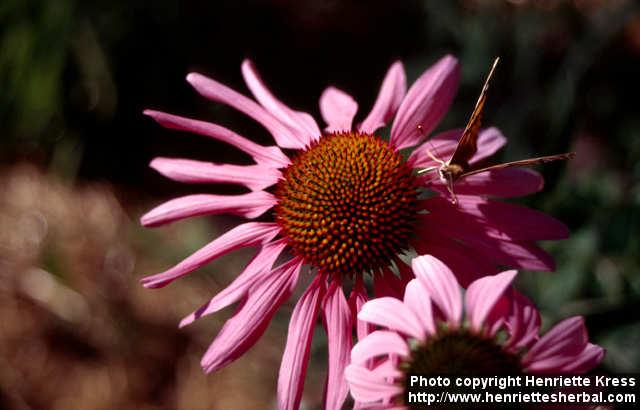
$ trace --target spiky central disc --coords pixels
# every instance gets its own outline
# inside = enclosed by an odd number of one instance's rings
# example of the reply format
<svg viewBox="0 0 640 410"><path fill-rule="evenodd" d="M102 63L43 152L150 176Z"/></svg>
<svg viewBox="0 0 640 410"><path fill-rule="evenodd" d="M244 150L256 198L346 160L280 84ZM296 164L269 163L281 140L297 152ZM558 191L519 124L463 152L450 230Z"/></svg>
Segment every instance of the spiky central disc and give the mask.
<svg viewBox="0 0 640 410"><path fill-rule="evenodd" d="M397 152L387 143L376 136L354 132L339 132L324 136L316 143L299 154L285 171L276 189L278 204L275 209L276 219L294 252L322 271L335 275L352 275L376 269L388 265L396 253L407 248L417 210L417 184L411 169Z"/></svg>

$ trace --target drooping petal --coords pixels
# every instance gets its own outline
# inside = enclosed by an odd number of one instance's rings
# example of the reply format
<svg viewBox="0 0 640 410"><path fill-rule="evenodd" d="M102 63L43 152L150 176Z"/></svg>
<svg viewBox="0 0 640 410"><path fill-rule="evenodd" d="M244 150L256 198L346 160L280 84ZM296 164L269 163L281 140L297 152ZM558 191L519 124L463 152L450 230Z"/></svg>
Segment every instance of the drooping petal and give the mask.
<svg viewBox="0 0 640 410"><path fill-rule="evenodd" d="M542 212L515 204L498 201L490 201L482 198L465 196L459 199L457 208L466 214L474 216L479 222L484 224L489 228L487 232L490 236L520 240L541 240L564 239L570 234L565 224ZM442 198L438 198L445 202L449 202ZM450 207L450 202L446 205Z"/></svg>
<svg viewBox="0 0 640 410"><path fill-rule="evenodd" d="M562 367L576 359L589 343L583 317L576 316L564 320L555 326L536 342L522 359L522 363L528 371L539 373L544 373L559 372Z"/></svg>
<svg viewBox="0 0 640 410"><path fill-rule="evenodd" d="M216 164L208 162L184 159L158 157L151 161L150 166L164 176L173 180L186 183L212 183L235 184L243 185L254 191L258 191L275 184L281 176L281 172L276 169L267 167L260 165L244 165Z"/></svg>
<svg viewBox="0 0 640 410"><path fill-rule="evenodd" d="M438 159L445 162L451 158L462 135L463 129L454 129L439 133L413 150L409 157L408 162L415 168L424 168L439 165L429 156L429 152ZM478 151L470 161L471 164L475 163L492 155L506 144L506 139L503 135L500 130L494 127L481 129L478 135L477 145Z"/></svg>
<svg viewBox="0 0 640 410"><path fill-rule="evenodd" d="M351 352L351 362L355 364L362 365L368 361L379 356L394 354L406 357L410 352L409 347L405 341L398 333L391 331L383 331L379 330L373 332L355 345Z"/></svg>
<svg viewBox="0 0 640 410"><path fill-rule="evenodd" d="M296 285L302 261L295 258L275 269L269 277L252 287L245 301L240 305L232 318L227 320L215 339L208 349L201 361L201 365L207 373L220 369L244 354L262 335L279 306L289 297Z"/></svg>
<svg viewBox="0 0 640 410"><path fill-rule="evenodd" d="M605 351L602 347L594 344L588 343L584 350L579 355L559 369L559 372L573 374L582 374L596 367L603 359Z"/></svg>
<svg viewBox="0 0 640 410"><path fill-rule="evenodd" d="M510 336L505 345L510 351L517 351L523 349L528 349L531 345L537 341L541 324L540 314L534 304L526 297L513 289L511 296L511 301L512 305L511 312L505 323Z"/></svg>
<svg viewBox="0 0 640 410"><path fill-rule="evenodd" d="M448 109L457 90L460 72L457 59L449 55L441 59L421 75L411 87L398 109L391 131L391 143L399 149L417 145L435 128Z"/></svg>
<svg viewBox="0 0 640 410"><path fill-rule="evenodd" d="M440 232L431 232L424 229L417 230L418 235L418 239L412 243L418 254L430 254L442 261L455 273L458 281L462 287L466 287L477 278L499 272L494 262L483 255L477 253L469 246L447 237L442 237Z"/></svg>
<svg viewBox="0 0 640 410"><path fill-rule="evenodd" d="M342 290L341 283L334 281L327 292L322 305L327 336L329 362L325 398L325 410L340 410L348 394L349 388L343 372L350 362L350 352L352 345L352 326L350 310L346 299Z"/></svg>
<svg viewBox="0 0 640 410"><path fill-rule="evenodd" d="M327 124L326 131L330 132L341 131L351 131L353 119L357 112L358 106L357 102L349 95L345 92L339 89L330 86L324 90L320 98L320 110L323 118Z"/></svg>
<svg viewBox="0 0 640 410"><path fill-rule="evenodd" d="M422 340L424 336L424 330L420 321L416 317L412 310L409 309L402 301L392 297L383 297L369 300L363 307L358 316L358 320L363 320L375 325L382 326L401 332L418 340Z"/></svg>
<svg viewBox="0 0 640 410"><path fill-rule="evenodd" d="M265 147L245 138L226 128L216 124L187 118L153 110L146 110L142 113L151 117L164 127L181 131L185 131L195 133L222 141L234 146L248 154L259 164L274 168L281 168L287 166L290 162L289 158L276 146L271 146Z"/></svg>
<svg viewBox="0 0 640 410"><path fill-rule="evenodd" d="M379 373L374 370L369 370L361 366L351 364L345 371L345 376L348 381L351 393L355 400L364 403L383 401L389 401L395 396L402 393L403 388L399 385L388 383L384 374Z"/></svg>
<svg viewBox="0 0 640 410"><path fill-rule="evenodd" d="M272 135L279 146L283 148L300 149L306 147L306 139L300 136L254 101L230 88L214 80L197 73L190 73L186 79L193 86L195 90L206 98L226 104L254 119L266 128Z"/></svg>
<svg viewBox="0 0 640 410"><path fill-rule="evenodd" d="M485 277L474 281L468 288L465 294L465 304L467 317L469 321L471 329L477 332L481 331L489 314L507 289L511 284L517 273L514 269L499 274Z"/></svg>
<svg viewBox="0 0 640 410"><path fill-rule="evenodd" d="M424 255L413 259L412 266L414 273L426 290L431 299L440 309L445 316L448 323L454 327L458 326L460 322L462 314L462 299L460 286L453 273L444 263L430 255Z"/></svg>
<svg viewBox="0 0 640 410"><path fill-rule="evenodd" d="M276 118L290 127L298 136L302 140L306 140L307 145L320 137L321 133L319 128L312 116L307 113L292 110L274 96L265 84L258 73L253 63L249 60L244 60L241 68L243 76L248 87L258 102L272 114Z"/></svg>
<svg viewBox="0 0 640 410"><path fill-rule="evenodd" d="M170 200L156 207L141 217L140 221L143 226L152 227L164 224L188 217L203 215L226 214L237 215L252 219L261 215L276 204L277 200L272 194L262 191L257 191L245 194L229 196L225 195L218 195L202 194L190 195Z"/></svg>
<svg viewBox="0 0 640 410"><path fill-rule="evenodd" d="M488 231L489 227L479 221L474 219L468 214L454 210L443 210L434 206L432 213L420 216L421 222L418 229L419 235L426 238L454 238L467 244L473 248L473 252L495 263L494 264L518 268L542 271L551 271L555 269L555 264L551 256L532 242L498 238L490 235ZM430 198L427 202L436 203L439 198Z"/></svg>
<svg viewBox="0 0 640 410"><path fill-rule="evenodd" d="M216 312L238 301L247 295L249 289L262 279L271 274L271 269L276 260L286 246L286 240L283 239L265 244L248 265L242 273L235 278L231 284L230 284L217 294L208 302L181 320L179 327L183 327L192 323L196 320L202 317Z"/></svg>
<svg viewBox="0 0 640 410"><path fill-rule="evenodd" d="M356 323L356 331L357 339L361 340L369 334L374 328L366 322L357 319L358 314L368 299L368 295L361 276L358 276L355 282L348 300L351 311L353 323Z"/></svg>
<svg viewBox="0 0 640 410"><path fill-rule="evenodd" d="M544 185L544 181L541 175L536 171L526 168L508 168L489 171L465 177L455 182L454 187L455 192L459 200L462 195L483 196L490 196L506 198L525 196L540 191ZM443 192L447 189L442 186Z"/></svg>
<svg viewBox="0 0 640 410"><path fill-rule="evenodd" d="M164 272L146 277L141 279L141 283L148 288L156 288L164 286L177 279L197 269L207 263L231 251L244 247L252 246L269 242L279 233L280 229L278 223L255 222L248 222L232 229L219 237L194 253L172 268Z"/></svg>
<svg viewBox="0 0 640 410"><path fill-rule="evenodd" d="M312 338L322 299L325 291L324 287L325 277L318 275L300 298L293 310L289 324L287 340L280 367L278 379L278 409L283 410L298 410L304 384Z"/></svg>
<svg viewBox="0 0 640 410"><path fill-rule="evenodd" d="M406 78L403 65L399 60L391 65L383 81L381 88L371 111L362 123L359 128L361 132L373 134L380 128L386 125L396 112L402 101L406 92Z"/></svg>
<svg viewBox="0 0 640 410"><path fill-rule="evenodd" d="M407 285L405 289L404 302L413 312L415 316L421 323L426 335L427 334L435 334L436 328L432 310L431 300L426 289L422 285L419 280L413 278Z"/></svg>

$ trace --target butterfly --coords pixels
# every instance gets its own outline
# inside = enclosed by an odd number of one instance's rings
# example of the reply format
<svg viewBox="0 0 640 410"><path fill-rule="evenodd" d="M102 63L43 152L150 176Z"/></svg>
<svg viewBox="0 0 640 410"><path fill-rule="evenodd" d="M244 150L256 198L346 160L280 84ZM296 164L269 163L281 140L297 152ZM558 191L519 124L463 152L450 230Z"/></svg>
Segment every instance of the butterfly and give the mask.
<svg viewBox="0 0 640 410"><path fill-rule="evenodd" d="M468 176L489 171L512 167L529 166L560 160L568 160L575 156L574 152L560 154L533 158L499 164L481 168L473 169L469 162L473 156L477 153L477 142L482 120L482 116L490 81L500 59L496 58L488 74L474 109L466 126L451 158L447 161L440 160L427 148L427 154L440 165L426 168L419 170L418 173L420 174L437 170L439 178L445 184L452 198L452 204L457 202L453 187L455 182Z"/></svg>

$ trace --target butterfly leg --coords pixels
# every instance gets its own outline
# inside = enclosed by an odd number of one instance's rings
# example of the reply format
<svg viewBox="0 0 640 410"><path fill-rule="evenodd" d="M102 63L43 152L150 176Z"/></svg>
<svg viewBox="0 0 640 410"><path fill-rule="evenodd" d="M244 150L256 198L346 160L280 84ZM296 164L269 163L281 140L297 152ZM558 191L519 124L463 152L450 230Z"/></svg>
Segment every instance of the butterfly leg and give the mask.
<svg viewBox="0 0 640 410"><path fill-rule="evenodd" d="M449 173L445 175L447 175L447 185L446 185L448 190L451 195L451 203L454 205L458 204L457 203L457 198L453 188L453 176Z"/></svg>

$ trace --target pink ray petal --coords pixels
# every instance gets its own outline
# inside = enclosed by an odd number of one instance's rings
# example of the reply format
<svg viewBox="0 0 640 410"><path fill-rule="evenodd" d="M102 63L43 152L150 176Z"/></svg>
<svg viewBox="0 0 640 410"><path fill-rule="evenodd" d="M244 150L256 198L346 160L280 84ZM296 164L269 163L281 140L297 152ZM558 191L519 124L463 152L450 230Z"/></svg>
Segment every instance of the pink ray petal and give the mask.
<svg viewBox="0 0 640 410"><path fill-rule="evenodd" d="M358 320L357 316L368 299L368 295L361 276L358 276L348 300L351 311L353 323L356 323L356 331L357 339L361 340L369 334L374 328L366 322Z"/></svg>
<svg viewBox="0 0 640 410"><path fill-rule="evenodd" d="M410 352L409 347L403 338L397 332L389 331L383 331L379 330L373 332L355 345L351 352L351 362L355 364L362 365L371 359L385 355L394 354L404 357L408 356Z"/></svg>
<svg viewBox="0 0 640 410"><path fill-rule="evenodd" d="M489 236L486 226L462 212L446 211L433 207L433 213L421 216L421 223L417 232L420 236L426 238L454 238L467 244L472 247L475 253L497 264L511 267L541 271L552 271L556 268L553 259L549 254L531 242L497 238Z"/></svg>
<svg viewBox="0 0 640 410"><path fill-rule="evenodd" d="M258 191L275 184L281 178L281 174L279 170L259 165L244 165L244 166L225 164L216 164L207 162L183 159L167 158L157 157L151 161L150 166L164 176L173 180L186 183L213 183L236 184L243 185L254 191Z"/></svg>
<svg viewBox="0 0 640 410"><path fill-rule="evenodd" d="M468 288L465 294L465 304L467 317L469 321L471 329L479 333L485 324L486 319L494 308L507 289L511 284L517 273L514 269L499 274L485 277L474 281Z"/></svg>
<svg viewBox="0 0 640 410"><path fill-rule="evenodd" d="M298 259L292 259L275 269L267 280L257 283L250 291L245 301L240 305L232 318L227 320L215 339L208 349L201 361L201 365L207 373L220 369L238 358L251 348L264 332L270 321L278 308L290 295L296 285L302 261Z"/></svg>
<svg viewBox="0 0 640 410"><path fill-rule="evenodd" d="M311 343L315 326L325 289L325 277L318 275L300 298L293 310L289 324L287 340L280 367L278 379L278 409L283 410L297 410L300 404L308 362Z"/></svg>
<svg viewBox="0 0 640 410"><path fill-rule="evenodd" d="M567 227L560 221L539 211L518 205L499 201L489 201L482 198L463 196L458 200L458 209L466 214L474 217L480 222L489 227L488 234L492 236L517 240L541 240L566 239L569 234ZM448 203L441 205L451 207L450 202L443 198L438 198L443 202ZM432 207L437 202L433 200Z"/></svg>
<svg viewBox="0 0 640 410"><path fill-rule="evenodd" d="M390 329L399 331L403 333L419 340L423 340L425 332L420 321L410 309L401 301L392 297L380 297L369 301L364 305L358 316L358 320L363 320L375 325L386 327Z"/></svg>
<svg viewBox="0 0 640 410"><path fill-rule="evenodd" d="M353 119L357 112L358 106L357 102L349 95L346 92L331 86L325 89L320 98L320 110L323 118L327 124L326 132L351 131Z"/></svg>
<svg viewBox="0 0 640 410"><path fill-rule="evenodd" d="M349 392L348 384L344 376L344 372L349 363L352 344L352 325L350 310L340 282L332 282L322 303L322 307L327 335L327 340L329 361L325 399L325 410L340 410Z"/></svg>
<svg viewBox="0 0 640 410"><path fill-rule="evenodd" d="M194 253L172 268L164 272L142 278L141 283L148 288L156 288L165 286L174 280L186 275L207 263L231 251L244 247L252 246L269 242L280 232L280 228L277 223L255 222L249 222L240 225L228 231Z"/></svg>
<svg viewBox="0 0 640 410"><path fill-rule="evenodd" d="M456 58L449 55L441 59L421 75L411 87L398 109L391 131L391 143L399 149L417 145L435 128L448 109L457 90L460 73L459 66Z"/></svg>
<svg viewBox="0 0 640 410"><path fill-rule="evenodd" d="M511 296L512 310L505 323L510 336L505 345L510 351L517 351L523 349L528 349L531 345L537 341L541 324L541 320L540 315L534 304L526 297L517 291L512 290Z"/></svg>
<svg viewBox="0 0 640 410"><path fill-rule="evenodd" d="M587 345L588 339L583 317L576 316L564 320L555 326L536 342L522 359L522 363L528 371L539 373L547 373L560 371L562 367L574 360L584 349Z"/></svg>
<svg viewBox="0 0 640 410"><path fill-rule="evenodd" d="M365 368L364 367L352 364L347 367L345 371L345 376L349 383L351 393L355 400L364 403L382 401L388 401L396 395L402 394L403 388L399 385L391 384L386 381L385 375Z"/></svg>
<svg viewBox="0 0 640 410"><path fill-rule="evenodd" d="M506 198L525 196L540 191L544 185L544 181L541 175L536 171L526 168L508 168L485 172L465 177L457 181L454 185L454 189L458 198L465 195L479 196L490 196ZM443 193L447 190L440 184ZM437 188L438 184L434 184L434 188Z"/></svg>
<svg viewBox="0 0 640 410"><path fill-rule="evenodd" d="M204 215L227 214L237 215L252 219L256 218L274 206L278 202L272 194L262 191L257 191L245 194L229 196L225 195L218 195L202 194L190 195L170 200L156 207L141 217L140 221L143 226L150 227L157 226L188 217Z"/></svg>
<svg viewBox="0 0 640 410"><path fill-rule="evenodd" d="M602 347L594 344L588 343L584 350L576 357L565 365L559 370L561 373L576 374L582 374L594 368L601 362L604 357L605 351Z"/></svg>
<svg viewBox="0 0 640 410"><path fill-rule="evenodd" d="M431 232L427 230L418 230L419 239L412 243L418 254L430 254L442 261L455 273L458 281L462 287L466 287L474 280L485 275L497 273L498 269L493 261L473 251L473 249L464 244L446 237L442 237L440 233Z"/></svg>
<svg viewBox="0 0 640 410"><path fill-rule="evenodd" d="M406 78L403 65L399 60L391 65L386 74L380 90L373 107L371 111L358 129L362 132L373 134L380 128L386 125L396 112L402 101L406 92Z"/></svg>
<svg viewBox="0 0 640 410"><path fill-rule="evenodd" d="M454 129L439 133L413 150L409 157L408 162L415 168L425 168L431 166L439 166L428 154L429 150L436 158L446 162L451 158L462 135L463 129ZM482 129L479 133L477 143L478 151L469 163L475 163L492 155L506 144L506 139L503 135L500 130L494 127Z"/></svg>
<svg viewBox="0 0 640 410"><path fill-rule="evenodd" d="M234 279L234 281L217 294L208 302L181 320L179 327L183 327L192 323L196 320L202 317L216 312L236 302L245 297L251 287L271 274L271 269L276 260L286 246L286 240L283 239L265 244L246 267L243 272Z"/></svg>
<svg viewBox="0 0 640 410"><path fill-rule="evenodd" d="M226 128L216 124L187 118L153 110L146 110L142 113L151 117L164 127L181 131L191 132L219 140L227 143L243 151L248 154L259 164L274 168L281 168L287 166L290 162L289 158L276 146L271 146L265 147L245 138Z"/></svg>
<svg viewBox="0 0 640 410"><path fill-rule="evenodd" d="M424 255L413 259L412 264L413 271L418 279L425 288L432 301L437 305L445 316L448 323L454 327L458 326L460 322L462 313L462 298L459 284L451 270L441 261L430 255Z"/></svg>
<svg viewBox="0 0 640 410"><path fill-rule="evenodd" d="M427 335L435 334L436 328L432 308L431 300L426 289L422 285L419 280L413 278L407 285L405 289L404 302L413 312L418 320L420 320L422 327L425 331L422 340L424 340Z"/></svg>
<svg viewBox="0 0 640 410"><path fill-rule="evenodd" d="M283 148L300 149L305 147L306 141L277 119L257 103L232 89L214 80L197 73L189 73L186 79L194 88L199 93L208 99L226 104L245 114L261 124L270 132L279 146Z"/></svg>
<svg viewBox="0 0 640 410"><path fill-rule="evenodd" d="M273 95L259 75L252 61L248 60L244 60L241 67L243 76L248 87L258 102L272 114L276 118L287 125L296 132L301 140L306 140L306 146L321 136L321 132L313 117L307 113L292 110Z"/></svg>

